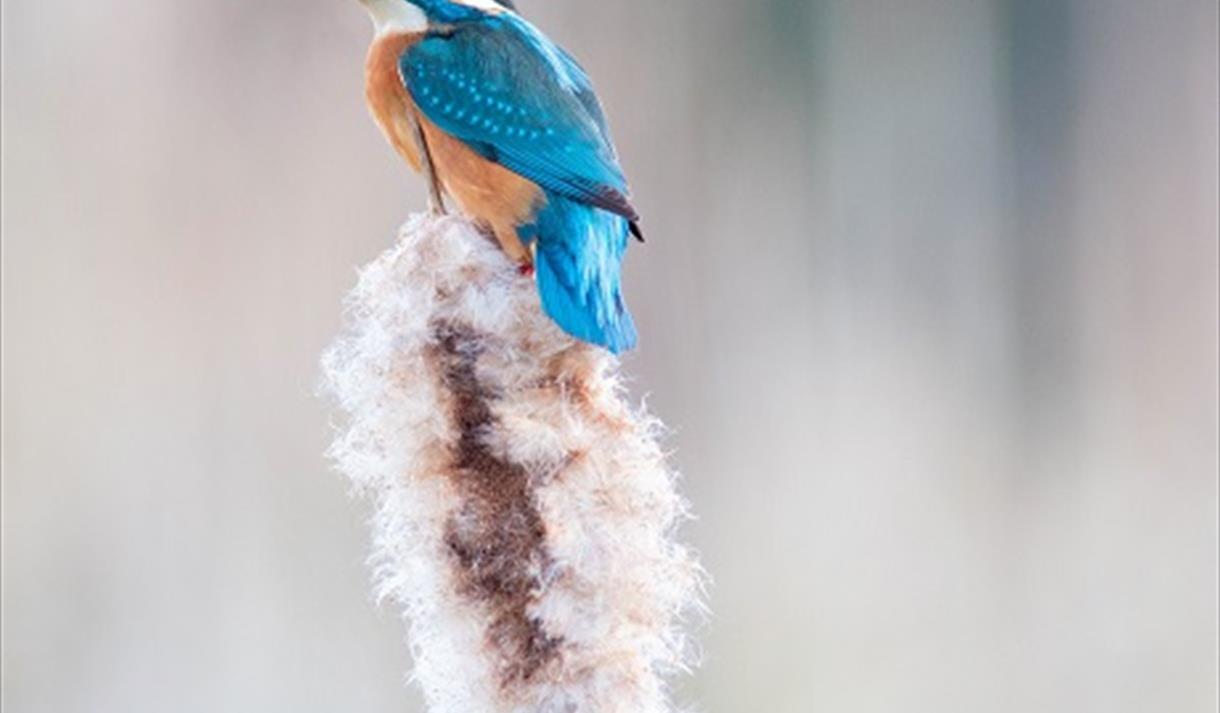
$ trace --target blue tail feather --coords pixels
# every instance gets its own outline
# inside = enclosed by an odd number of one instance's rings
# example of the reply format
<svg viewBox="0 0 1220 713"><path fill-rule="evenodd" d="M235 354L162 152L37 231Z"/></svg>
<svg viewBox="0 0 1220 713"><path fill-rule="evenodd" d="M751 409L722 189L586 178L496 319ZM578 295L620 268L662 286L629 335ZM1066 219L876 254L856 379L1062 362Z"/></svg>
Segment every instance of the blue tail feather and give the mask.
<svg viewBox="0 0 1220 713"><path fill-rule="evenodd" d="M536 239L536 277L544 310L564 331L576 338L602 346L616 354L634 348L637 339L634 323L622 297L620 276L622 259L628 240L629 222L622 217L604 210L582 204L548 192L546 205L540 210L531 232Z"/></svg>

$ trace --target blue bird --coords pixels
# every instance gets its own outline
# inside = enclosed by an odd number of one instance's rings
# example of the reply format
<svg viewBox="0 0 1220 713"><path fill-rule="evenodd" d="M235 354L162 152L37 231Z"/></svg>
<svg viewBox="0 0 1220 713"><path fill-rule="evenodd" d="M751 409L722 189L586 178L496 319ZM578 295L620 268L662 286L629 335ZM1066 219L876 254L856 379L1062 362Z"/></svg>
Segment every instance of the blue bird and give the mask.
<svg viewBox="0 0 1220 713"><path fill-rule="evenodd" d="M366 97L371 113L396 151L429 181L431 208L443 212L442 192L453 198L463 211L492 232L505 252L521 265L524 275L534 275L544 310L569 335L619 353L636 345L636 329L622 297L621 268L630 233L643 240L602 108L590 80L576 60L514 11L509 0L361 0L373 19L376 34L366 60Z"/></svg>

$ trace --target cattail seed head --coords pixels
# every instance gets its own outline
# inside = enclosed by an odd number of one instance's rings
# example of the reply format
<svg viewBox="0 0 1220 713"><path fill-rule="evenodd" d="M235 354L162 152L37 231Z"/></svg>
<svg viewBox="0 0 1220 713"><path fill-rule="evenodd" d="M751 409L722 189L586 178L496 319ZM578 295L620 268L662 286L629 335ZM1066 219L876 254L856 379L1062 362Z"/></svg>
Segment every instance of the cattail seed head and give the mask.
<svg viewBox="0 0 1220 713"><path fill-rule="evenodd" d="M418 680L434 713L517 712L660 713L671 710L664 679L690 662L690 648L680 625L698 607L701 573L691 552L675 540L674 531L687 512L658 443L659 422L626 401L615 358L603 350L572 340L543 316L535 289L492 243L461 218L417 216L404 225L399 242L363 270L348 303L348 328L324 356L325 386L347 417L329 453L358 489L374 502L372 561L379 594L403 605Z"/></svg>

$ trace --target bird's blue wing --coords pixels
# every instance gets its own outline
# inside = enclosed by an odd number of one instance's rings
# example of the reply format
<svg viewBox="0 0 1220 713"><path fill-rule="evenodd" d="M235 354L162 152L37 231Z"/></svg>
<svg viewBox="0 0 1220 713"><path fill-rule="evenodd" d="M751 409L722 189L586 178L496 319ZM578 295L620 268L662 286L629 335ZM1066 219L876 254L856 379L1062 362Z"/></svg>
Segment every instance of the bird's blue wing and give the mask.
<svg viewBox="0 0 1220 713"><path fill-rule="evenodd" d="M627 197L627 186L605 126L605 120L586 74L574 59L522 19L510 12L456 24L442 32L435 32L409 48L400 59L400 71L407 90L426 118L483 156L563 197L619 214L631 221L639 220Z"/></svg>
<svg viewBox="0 0 1220 713"><path fill-rule="evenodd" d="M603 110L594 90L591 81L585 71L573 57L560 47L555 46L572 82L576 96L597 126L612 155L616 157Z"/></svg>

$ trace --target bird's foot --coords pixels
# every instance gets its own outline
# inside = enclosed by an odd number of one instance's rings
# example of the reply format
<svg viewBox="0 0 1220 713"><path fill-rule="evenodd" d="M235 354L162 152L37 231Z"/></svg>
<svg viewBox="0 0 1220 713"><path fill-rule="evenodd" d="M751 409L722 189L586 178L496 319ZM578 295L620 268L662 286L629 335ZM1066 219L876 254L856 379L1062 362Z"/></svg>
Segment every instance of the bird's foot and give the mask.
<svg viewBox="0 0 1220 713"><path fill-rule="evenodd" d="M518 272L521 276L531 278L535 275L535 268L533 262L529 261L525 261L518 264Z"/></svg>

